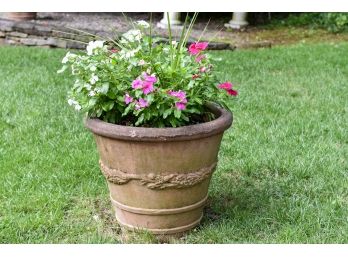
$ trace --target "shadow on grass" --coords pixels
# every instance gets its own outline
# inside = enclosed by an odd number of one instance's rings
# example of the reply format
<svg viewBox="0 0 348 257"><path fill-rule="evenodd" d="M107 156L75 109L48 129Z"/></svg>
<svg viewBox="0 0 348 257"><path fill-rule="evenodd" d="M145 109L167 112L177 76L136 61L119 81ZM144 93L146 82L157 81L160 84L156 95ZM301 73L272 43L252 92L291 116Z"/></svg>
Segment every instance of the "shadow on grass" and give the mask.
<svg viewBox="0 0 348 257"><path fill-rule="evenodd" d="M204 215L198 229L204 229L204 227L214 225L235 219L236 223L241 217L241 212L244 218L262 215L269 207L269 203L273 190L268 183L259 179L250 177L237 178L225 172L219 180L223 180L223 183L217 182L217 184L223 184L225 187L218 191L214 190L216 192L210 192L204 211Z"/></svg>

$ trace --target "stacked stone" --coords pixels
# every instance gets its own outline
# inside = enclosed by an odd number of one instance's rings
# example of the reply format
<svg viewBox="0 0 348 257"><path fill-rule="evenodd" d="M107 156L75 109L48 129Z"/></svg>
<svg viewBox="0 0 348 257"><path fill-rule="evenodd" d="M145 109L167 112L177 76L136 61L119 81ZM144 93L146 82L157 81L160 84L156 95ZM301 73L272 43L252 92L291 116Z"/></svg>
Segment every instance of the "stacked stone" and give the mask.
<svg viewBox="0 0 348 257"><path fill-rule="evenodd" d="M32 21L19 21L3 19L0 18L0 44L15 45L37 46L46 47L52 47L76 49L81 49L85 48L87 43L95 38L93 35L100 36L104 38L114 38L119 36L106 31L95 31L83 29L81 32L71 29L36 23ZM233 49L235 48L227 43L213 42L209 42L209 49L219 50L226 49ZM194 38L187 43L194 42ZM164 38L164 41L169 40Z"/></svg>
<svg viewBox="0 0 348 257"><path fill-rule="evenodd" d="M90 41L93 37L69 29L63 28L57 28L50 26L38 24L34 22L28 21L17 21L2 19L0 19L0 44L16 45L39 46L48 47L71 48L80 49L85 48L85 43ZM95 32L87 31L92 34Z"/></svg>

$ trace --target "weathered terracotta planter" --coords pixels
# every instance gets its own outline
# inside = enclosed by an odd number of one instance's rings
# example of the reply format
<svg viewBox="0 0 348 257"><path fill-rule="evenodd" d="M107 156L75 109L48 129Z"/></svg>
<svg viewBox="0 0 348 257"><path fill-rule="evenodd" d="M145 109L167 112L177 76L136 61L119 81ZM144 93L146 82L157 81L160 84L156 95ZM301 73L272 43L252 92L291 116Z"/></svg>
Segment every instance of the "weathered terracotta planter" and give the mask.
<svg viewBox="0 0 348 257"><path fill-rule="evenodd" d="M94 134L100 156L100 167L107 180L112 204L115 210L117 220L121 226L131 229L145 229L155 234L170 234L179 233L191 229L199 223L203 215L203 208L207 198L208 186L213 172L216 166L218 152L224 131L232 125L232 114L226 110L213 105L209 105L210 110L217 116L216 120L200 124L174 128L153 128L131 127L116 125L104 122L98 119L86 119L85 124Z"/></svg>

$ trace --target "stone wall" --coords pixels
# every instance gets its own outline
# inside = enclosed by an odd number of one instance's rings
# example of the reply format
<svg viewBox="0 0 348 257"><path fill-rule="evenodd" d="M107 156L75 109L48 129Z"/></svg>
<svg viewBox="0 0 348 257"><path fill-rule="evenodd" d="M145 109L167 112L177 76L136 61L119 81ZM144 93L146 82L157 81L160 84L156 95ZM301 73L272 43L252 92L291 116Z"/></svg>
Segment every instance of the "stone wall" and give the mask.
<svg viewBox="0 0 348 257"><path fill-rule="evenodd" d="M39 46L44 47L52 47L67 48L80 49L85 48L86 43L94 39L94 35L106 38L115 38L115 33L111 34L106 31L93 31L84 29L83 32L72 29L57 27L50 25L45 25L41 23L37 23L34 21L17 21L0 18L0 44L13 45ZM214 49L218 50L223 49L234 49L228 43L217 43L211 42L209 45L209 49Z"/></svg>
<svg viewBox="0 0 348 257"><path fill-rule="evenodd" d="M76 31L64 28L58 28L44 25L29 21L15 21L3 19L0 19L0 44L16 45L39 46L51 47L68 48L84 48L85 46L84 42L90 41L93 37ZM88 32L94 34L99 34L99 32L89 31Z"/></svg>

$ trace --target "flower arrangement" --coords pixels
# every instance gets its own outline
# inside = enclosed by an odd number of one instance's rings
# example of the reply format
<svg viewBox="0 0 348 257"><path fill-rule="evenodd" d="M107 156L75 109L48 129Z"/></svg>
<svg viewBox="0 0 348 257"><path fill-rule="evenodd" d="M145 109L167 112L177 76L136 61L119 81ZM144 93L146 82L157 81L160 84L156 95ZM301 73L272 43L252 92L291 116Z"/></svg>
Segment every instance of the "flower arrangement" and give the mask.
<svg viewBox="0 0 348 257"><path fill-rule="evenodd" d="M59 73L69 68L76 79L69 93L68 103L78 111L85 111L89 117L96 117L110 123L132 126L159 127L176 127L208 121L215 117L208 111L205 104L212 101L223 106L228 96L237 96L237 91L233 89L233 85L229 82L220 83L214 73L214 67L210 62L210 57L206 50L209 42L194 42L186 48L187 40L192 24L183 29L179 42L173 41L170 33L168 44L159 38L152 38L152 27L145 21L134 22L134 29L130 30L122 35L119 40L98 40L89 42L85 53L77 54L68 52L62 61L63 66Z"/></svg>

